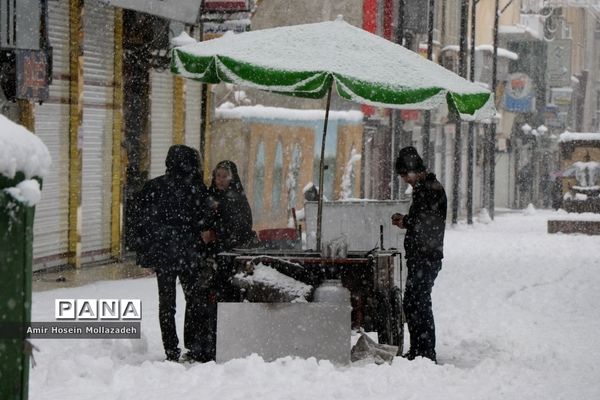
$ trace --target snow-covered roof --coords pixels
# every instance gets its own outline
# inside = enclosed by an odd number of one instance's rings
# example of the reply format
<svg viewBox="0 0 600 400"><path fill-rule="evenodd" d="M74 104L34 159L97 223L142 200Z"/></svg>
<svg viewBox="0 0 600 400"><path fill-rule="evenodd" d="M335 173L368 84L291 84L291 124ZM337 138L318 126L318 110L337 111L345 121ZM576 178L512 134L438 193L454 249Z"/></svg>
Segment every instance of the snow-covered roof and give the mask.
<svg viewBox="0 0 600 400"><path fill-rule="evenodd" d="M178 36L171 39L171 43L174 47L187 45L192 44L198 42L183 30Z"/></svg>
<svg viewBox="0 0 600 400"><path fill-rule="evenodd" d="M600 133L571 132L565 131L567 132L562 133L559 138L559 142L580 141L600 141Z"/></svg>
<svg viewBox="0 0 600 400"><path fill-rule="evenodd" d="M261 105L232 107L232 103L226 103L216 109L216 118L239 119L254 118L278 120L313 121L317 120L322 121L326 111L313 109L309 110L293 109L278 107L266 107ZM352 110L350 111L330 111L329 115L329 119L357 123L362 122L364 114L360 111Z"/></svg>
<svg viewBox="0 0 600 400"><path fill-rule="evenodd" d="M10 179L14 178L17 172L22 172L27 180L33 177L44 177L48 171L51 163L50 155L47 148L38 136L36 136L24 127L8 119L8 118L0 114L0 174Z"/></svg>
<svg viewBox="0 0 600 400"><path fill-rule="evenodd" d="M498 52L498 56L501 57L507 58L513 60L518 60L519 57L518 54L508 50L504 48L498 47L497 52ZM487 44L482 44L484 45L479 45L475 47L476 52L477 51L484 51L493 52L493 45Z"/></svg>

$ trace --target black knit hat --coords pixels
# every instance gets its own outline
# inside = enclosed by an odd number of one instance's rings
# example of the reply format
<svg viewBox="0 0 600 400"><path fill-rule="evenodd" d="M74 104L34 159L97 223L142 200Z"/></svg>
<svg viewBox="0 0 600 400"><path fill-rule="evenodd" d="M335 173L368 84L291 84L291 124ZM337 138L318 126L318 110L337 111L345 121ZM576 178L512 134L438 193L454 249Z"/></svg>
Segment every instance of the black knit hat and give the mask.
<svg viewBox="0 0 600 400"><path fill-rule="evenodd" d="M411 146L409 146L401 149L396 159L395 166L395 170L397 174L405 174L409 172L415 172L417 173L425 171L426 169L422 159L415 148Z"/></svg>

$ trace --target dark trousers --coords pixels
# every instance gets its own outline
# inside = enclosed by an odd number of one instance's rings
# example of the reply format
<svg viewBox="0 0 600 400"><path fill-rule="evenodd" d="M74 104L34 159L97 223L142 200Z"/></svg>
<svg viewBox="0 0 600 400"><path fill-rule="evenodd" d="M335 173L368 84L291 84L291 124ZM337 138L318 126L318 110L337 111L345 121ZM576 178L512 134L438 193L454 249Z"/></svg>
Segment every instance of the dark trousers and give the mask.
<svg viewBox="0 0 600 400"><path fill-rule="evenodd" d="M410 335L410 353L414 356L420 356L436 360L435 345L435 329L431 298L431 294L434 282L442 265L441 259L436 261L413 259L408 259L407 264L408 272L403 303L403 307Z"/></svg>
<svg viewBox="0 0 600 400"><path fill-rule="evenodd" d="M184 323L184 346L194 354L201 354L211 344L206 343L212 336L206 332L209 322L208 289L203 288L198 272L192 269L180 271L156 271L159 296L159 319L164 349L168 358L178 358L180 351L178 347L179 341L176 330L175 318L176 308L176 280L178 276L181 283L186 303Z"/></svg>

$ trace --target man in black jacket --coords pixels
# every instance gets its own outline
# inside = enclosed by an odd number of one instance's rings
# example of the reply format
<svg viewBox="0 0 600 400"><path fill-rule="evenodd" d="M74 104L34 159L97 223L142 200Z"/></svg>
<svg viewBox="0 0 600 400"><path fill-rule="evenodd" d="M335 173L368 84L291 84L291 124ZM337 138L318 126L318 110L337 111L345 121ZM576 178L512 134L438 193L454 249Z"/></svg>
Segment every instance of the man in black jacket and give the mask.
<svg viewBox="0 0 600 400"><path fill-rule="evenodd" d="M395 170L413 189L411 206L407 215L395 213L392 217L392 224L407 230L404 243L408 271L403 306L410 335L410 350L405 356L410 360L420 356L436 361L435 342L435 329L431 301L431 293L434 282L442 266L444 233L447 208L447 198L443 187L433 174L427 172L422 160L414 147L406 147L401 149L395 163Z"/></svg>
<svg viewBox="0 0 600 400"><path fill-rule="evenodd" d="M186 357L195 360L204 361L203 326L206 318L207 296L205 277L201 274L202 267L201 254L204 249L201 237L207 215L207 190L202 180L199 152L192 148L182 145L175 145L170 147L166 160L166 173L147 182L137 195L135 209L136 215L135 222L137 262L142 267L154 269L157 277L159 300L159 318L163 344L167 359L173 361L179 360L180 352L175 322L176 302L176 281L178 277L184 293L186 303L184 330L184 345L189 351Z"/></svg>

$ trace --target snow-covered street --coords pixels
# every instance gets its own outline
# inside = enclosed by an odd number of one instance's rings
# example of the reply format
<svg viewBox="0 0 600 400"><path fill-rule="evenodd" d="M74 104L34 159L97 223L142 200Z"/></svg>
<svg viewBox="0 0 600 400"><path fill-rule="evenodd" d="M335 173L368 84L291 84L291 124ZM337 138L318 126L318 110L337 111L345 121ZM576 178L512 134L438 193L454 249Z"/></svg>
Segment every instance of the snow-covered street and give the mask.
<svg viewBox="0 0 600 400"><path fill-rule="evenodd" d="M597 360L600 352L600 236L546 234L546 220L558 213L549 211L498 213L493 223L447 227L444 264L433 290L434 314L436 318L438 366L423 358L411 362L397 357L392 365L336 367L326 361L285 358L268 364L255 356L222 364L177 364L165 361L158 327L156 281L152 277L99 283L76 288L33 293L32 321L52 320L55 298L141 298L143 303L142 340L36 340L35 366L30 376L30 398L35 400L234 399L379 399L600 399L600 367ZM183 316L183 295L179 291L178 322L181 339Z"/></svg>

